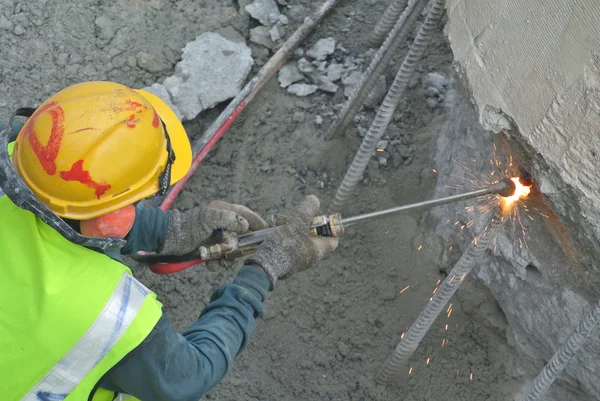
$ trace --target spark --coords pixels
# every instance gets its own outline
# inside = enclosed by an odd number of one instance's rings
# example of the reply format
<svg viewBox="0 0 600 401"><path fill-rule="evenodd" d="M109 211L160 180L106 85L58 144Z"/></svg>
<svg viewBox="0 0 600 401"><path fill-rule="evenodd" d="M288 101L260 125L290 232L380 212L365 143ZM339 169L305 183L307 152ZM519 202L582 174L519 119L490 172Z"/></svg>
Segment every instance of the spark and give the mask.
<svg viewBox="0 0 600 401"><path fill-rule="evenodd" d="M448 313L448 317L449 319L451 315L453 311L453 310L450 310Z"/></svg>
<svg viewBox="0 0 600 401"><path fill-rule="evenodd" d="M380 148L377 148L376 151L379 152L384 152L384 149Z"/></svg>
<svg viewBox="0 0 600 401"><path fill-rule="evenodd" d="M440 287L436 287L433 292L434 296L435 295L439 288Z"/></svg>
<svg viewBox="0 0 600 401"><path fill-rule="evenodd" d="M401 341L404 337L405 335L405 333L403 332L400 337Z"/></svg>
<svg viewBox="0 0 600 401"><path fill-rule="evenodd" d="M411 375L412 371L413 371L413 369L411 366L408 373L408 375Z"/></svg>
<svg viewBox="0 0 600 401"><path fill-rule="evenodd" d="M473 372L471 372L470 375L470 381L474 380L473 379Z"/></svg>
<svg viewBox="0 0 600 401"><path fill-rule="evenodd" d="M436 283L436 285L439 285L441 283L441 279L438 279Z"/></svg>
<svg viewBox="0 0 600 401"><path fill-rule="evenodd" d="M511 179L515 184L516 188L515 192L512 196L508 197L500 197L500 205L505 214L509 214L513 207L516 202L522 198L527 197L530 193L531 187L521 184L518 177L512 177Z"/></svg>
<svg viewBox="0 0 600 401"><path fill-rule="evenodd" d="M423 245L420 245L418 248L419 252L423 247Z"/></svg>
<svg viewBox="0 0 600 401"><path fill-rule="evenodd" d="M450 304L447 310L447 312L451 312L449 311L453 309L452 308L453 304Z"/></svg>
<svg viewBox="0 0 600 401"><path fill-rule="evenodd" d="M448 324L445 325L445 329L447 332L448 328Z"/></svg>
<svg viewBox="0 0 600 401"><path fill-rule="evenodd" d="M410 288L410 285L407 286L400 291L400 295L401 294Z"/></svg>
<svg viewBox="0 0 600 401"><path fill-rule="evenodd" d="M433 173L437 173L437 170L436 169L432 169Z"/></svg>
<svg viewBox="0 0 600 401"><path fill-rule="evenodd" d="M431 302L433 298L434 297L430 297L429 300L429 302Z"/></svg>
<svg viewBox="0 0 600 401"><path fill-rule="evenodd" d="M448 250L449 250L450 253L453 249L453 246L450 246Z"/></svg>
<svg viewBox="0 0 600 401"><path fill-rule="evenodd" d="M428 366L430 363L430 358L427 358L426 363Z"/></svg>

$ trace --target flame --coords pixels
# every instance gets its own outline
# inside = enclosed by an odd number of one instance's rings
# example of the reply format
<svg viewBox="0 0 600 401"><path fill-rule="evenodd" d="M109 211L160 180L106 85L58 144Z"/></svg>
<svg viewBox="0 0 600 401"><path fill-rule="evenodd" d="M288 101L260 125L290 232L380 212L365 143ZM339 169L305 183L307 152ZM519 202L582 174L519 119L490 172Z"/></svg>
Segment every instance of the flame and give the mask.
<svg viewBox="0 0 600 401"><path fill-rule="evenodd" d="M507 213L511 210L512 206L520 199L529 195L532 187L521 184L518 177L512 177L511 179L515 184L516 188L515 192L512 196L508 197L501 197L500 204L504 212Z"/></svg>

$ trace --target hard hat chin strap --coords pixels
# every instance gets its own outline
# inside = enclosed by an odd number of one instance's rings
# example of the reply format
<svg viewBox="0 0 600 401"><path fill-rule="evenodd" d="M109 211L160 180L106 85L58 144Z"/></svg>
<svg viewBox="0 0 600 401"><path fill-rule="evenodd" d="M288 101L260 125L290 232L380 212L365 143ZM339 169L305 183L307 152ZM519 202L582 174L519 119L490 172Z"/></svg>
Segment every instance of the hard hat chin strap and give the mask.
<svg viewBox="0 0 600 401"><path fill-rule="evenodd" d="M160 174L159 181L159 190L157 193L158 197L166 194L170 186L172 165L176 161L176 156L172 148L170 137L167 131L166 126L162 120L161 121L166 140L166 149L168 153L168 157L166 165L164 171Z"/></svg>

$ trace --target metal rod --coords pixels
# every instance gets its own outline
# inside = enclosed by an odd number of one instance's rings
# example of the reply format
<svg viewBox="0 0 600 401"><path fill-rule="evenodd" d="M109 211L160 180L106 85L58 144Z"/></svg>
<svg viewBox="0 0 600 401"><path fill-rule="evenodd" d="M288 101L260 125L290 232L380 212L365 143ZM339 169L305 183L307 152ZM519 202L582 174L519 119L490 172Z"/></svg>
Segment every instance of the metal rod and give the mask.
<svg viewBox="0 0 600 401"><path fill-rule="evenodd" d="M246 107L270 79L281 67L299 44L306 38L323 19L341 0L326 0L313 15L306 18L304 22L287 40L281 47L229 104L226 108L207 130L193 145L194 158L188 173L168 192L161 205L162 210L168 210L187 182L212 148Z"/></svg>
<svg viewBox="0 0 600 401"><path fill-rule="evenodd" d="M397 214L414 211L428 209L437 206L459 201L483 196L491 194L492 190L489 188L479 190L432 200L424 201L406 205L391 208L342 219L342 222L345 228L356 223L373 220L384 217L391 214Z"/></svg>

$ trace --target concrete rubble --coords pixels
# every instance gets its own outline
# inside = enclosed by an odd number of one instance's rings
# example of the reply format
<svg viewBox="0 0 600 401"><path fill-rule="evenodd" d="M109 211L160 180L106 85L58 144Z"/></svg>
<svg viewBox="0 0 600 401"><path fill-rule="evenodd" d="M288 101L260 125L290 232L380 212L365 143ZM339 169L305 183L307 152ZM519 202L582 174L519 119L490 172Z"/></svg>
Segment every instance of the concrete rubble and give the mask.
<svg viewBox="0 0 600 401"><path fill-rule="evenodd" d="M283 66L278 73L278 80L282 88L286 88L292 84L301 80L304 79L304 75L300 71L295 63L290 63Z"/></svg>
<svg viewBox="0 0 600 401"><path fill-rule="evenodd" d="M277 5L274 0L255 0L253 3L245 6L245 10L249 13L251 17L259 21L262 25L266 26L270 26L279 20L280 11Z"/></svg>
<svg viewBox="0 0 600 401"><path fill-rule="evenodd" d="M323 61L324 60L335 51L336 40L330 37L328 38L319 39L307 52L307 56L319 61Z"/></svg>
<svg viewBox="0 0 600 401"><path fill-rule="evenodd" d="M287 90L288 92L301 97L307 96L316 92L319 86L302 83L296 83L298 84L293 84L288 87Z"/></svg>
<svg viewBox="0 0 600 401"><path fill-rule="evenodd" d="M214 107L218 103L236 96L244 84L253 64L251 50L245 44L232 42L215 33L204 33L191 42L187 44L183 50L182 59L175 67L174 75L166 78L163 84L155 84L146 89L162 98L168 103L173 105L183 120L191 120L204 110ZM219 70L212 67L216 65L220 66Z"/></svg>
<svg viewBox="0 0 600 401"><path fill-rule="evenodd" d="M340 84L344 86L344 94L348 96L360 80L362 74L358 69L362 67L363 59L352 57L352 53L345 49L332 38L325 38L319 40L306 51L298 48L295 55L298 60L294 65L301 74L306 78L304 83L310 82L311 86L315 86L322 92L335 94L340 90ZM368 100L371 109L380 102L385 93L385 79L374 88ZM281 87L287 87L289 80L288 76L294 70L290 68L284 72L284 78L280 81ZM294 79L299 77L294 73Z"/></svg>
<svg viewBox="0 0 600 401"><path fill-rule="evenodd" d="M272 40L272 36L269 28L262 26L258 26L250 29L250 40L255 43L263 46L271 50L275 45L274 41Z"/></svg>

